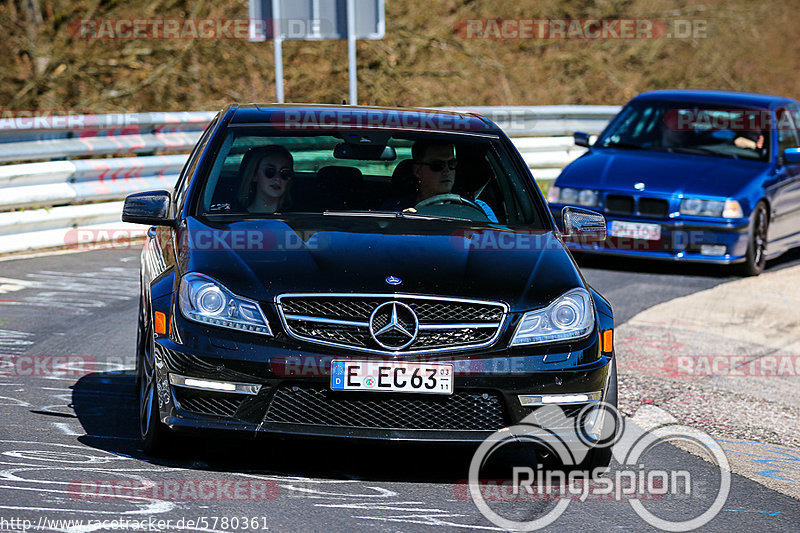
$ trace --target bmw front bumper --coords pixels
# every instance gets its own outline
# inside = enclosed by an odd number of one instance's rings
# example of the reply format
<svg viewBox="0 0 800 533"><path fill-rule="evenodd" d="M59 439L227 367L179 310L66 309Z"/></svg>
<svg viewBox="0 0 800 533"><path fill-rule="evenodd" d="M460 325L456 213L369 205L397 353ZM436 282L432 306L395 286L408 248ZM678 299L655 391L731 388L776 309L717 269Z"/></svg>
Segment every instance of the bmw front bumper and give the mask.
<svg viewBox="0 0 800 533"><path fill-rule="evenodd" d="M730 264L745 261L749 237L749 222L747 218L734 221L726 219L717 219L694 217L683 217L679 220L612 215L607 215L607 229L616 221L658 225L661 229L661 238L657 240L634 239L627 237L614 237L609 230L605 242L595 243L565 242L571 251L646 259L682 261L715 264ZM553 215L560 225L562 205L552 204L550 208Z"/></svg>

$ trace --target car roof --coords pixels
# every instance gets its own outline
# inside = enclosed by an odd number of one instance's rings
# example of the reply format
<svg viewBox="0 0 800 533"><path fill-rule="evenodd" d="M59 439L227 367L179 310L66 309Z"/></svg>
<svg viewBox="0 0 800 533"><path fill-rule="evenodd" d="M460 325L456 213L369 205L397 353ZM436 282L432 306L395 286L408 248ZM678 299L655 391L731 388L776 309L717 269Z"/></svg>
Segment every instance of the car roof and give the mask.
<svg viewBox="0 0 800 533"><path fill-rule="evenodd" d="M416 108L401 108L337 105L305 104L233 104L226 110L232 114L230 125L288 125L287 129L307 130L312 129L384 129L417 131L498 133L499 127L479 114Z"/></svg>
<svg viewBox="0 0 800 533"><path fill-rule="evenodd" d="M722 105L730 105L739 107L760 108L767 109L790 104L797 104L798 102L789 98L771 95L728 91L702 90L690 90L661 90L646 92L635 97L630 101L668 101L702 103Z"/></svg>

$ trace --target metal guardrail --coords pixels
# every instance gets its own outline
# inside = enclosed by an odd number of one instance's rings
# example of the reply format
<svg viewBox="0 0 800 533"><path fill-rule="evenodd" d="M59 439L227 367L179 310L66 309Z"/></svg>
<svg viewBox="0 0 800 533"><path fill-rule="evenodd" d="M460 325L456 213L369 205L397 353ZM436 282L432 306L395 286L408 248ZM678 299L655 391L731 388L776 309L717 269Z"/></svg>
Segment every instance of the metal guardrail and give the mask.
<svg viewBox="0 0 800 533"><path fill-rule="evenodd" d="M0 120L0 162L15 163L0 165L0 253L64 246L85 246L97 241L117 240L125 236L143 236L144 228L120 222L121 201L128 194L144 190L171 188L201 132L214 116L213 112L78 115L55 117L24 117ZM479 113L494 121L508 134L539 181L553 180L563 167L585 151L572 143L572 131L598 133L619 110L619 106L531 106L527 107L504 107L442 108L457 111Z"/></svg>

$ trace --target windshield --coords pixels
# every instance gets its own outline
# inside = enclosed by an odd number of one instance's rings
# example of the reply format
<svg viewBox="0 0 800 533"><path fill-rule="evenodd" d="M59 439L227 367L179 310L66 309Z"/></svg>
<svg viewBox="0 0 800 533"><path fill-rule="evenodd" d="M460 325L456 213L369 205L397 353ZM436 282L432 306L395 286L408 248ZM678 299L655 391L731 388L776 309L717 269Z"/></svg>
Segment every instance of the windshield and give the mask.
<svg viewBox="0 0 800 533"><path fill-rule="evenodd" d="M498 136L485 135L348 131L279 134L275 131L250 127L235 127L230 129L210 169L200 196L197 215L214 219L246 219L312 213L336 216L363 216L466 220L477 223L542 228L543 222L533 195L538 194L525 176L520 175Z"/></svg>
<svg viewBox="0 0 800 533"><path fill-rule="evenodd" d="M769 155L770 123L770 111L728 107L724 108L705 105L668 102L635 102L625 107L594 146L638 150L654 150L766 161Z"/></svg>

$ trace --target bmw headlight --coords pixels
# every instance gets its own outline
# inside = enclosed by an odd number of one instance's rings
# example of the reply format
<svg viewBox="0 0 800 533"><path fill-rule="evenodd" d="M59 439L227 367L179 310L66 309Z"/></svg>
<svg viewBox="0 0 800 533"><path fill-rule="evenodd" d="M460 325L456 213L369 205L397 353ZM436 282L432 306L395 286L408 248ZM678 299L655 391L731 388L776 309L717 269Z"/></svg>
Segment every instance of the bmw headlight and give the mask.
<svg viewBox="0 0 800 533"><path fill-rule="evenodd" d="M720 217L731 218L739 218L743 216L743 212L738 201L732 199L722 200L707 200L696 198L683 198L681 202L679 210L681 214L700 216Z"/></svg>
<svg viewBox="0 0 800 533"><path fill-rule="evenodd" d="M594 329L594 310L590 295L585 289L575 289L566 293L541 310L533 311L524 314L511 341L511 346L535 344L574 340L584 337Z"/></svg>
<svg viewBox="0 0 800 533"><path fill-rule="evenodd" d="M592 207L598 205L598 191L589 189L585 189L562 187L558 187L552 186L548 191L548 202L553 203L560 203Z"/></svg>
<svg viewBox="0 0 800 533"><path fill-rule="evenodd" d="M257 302L234 294L216 281L204 275L189 272L181 281L179 296L179 306L182 313L187 319L206 324L243 331L272 335L271 331L260 307Z"/></svg>

